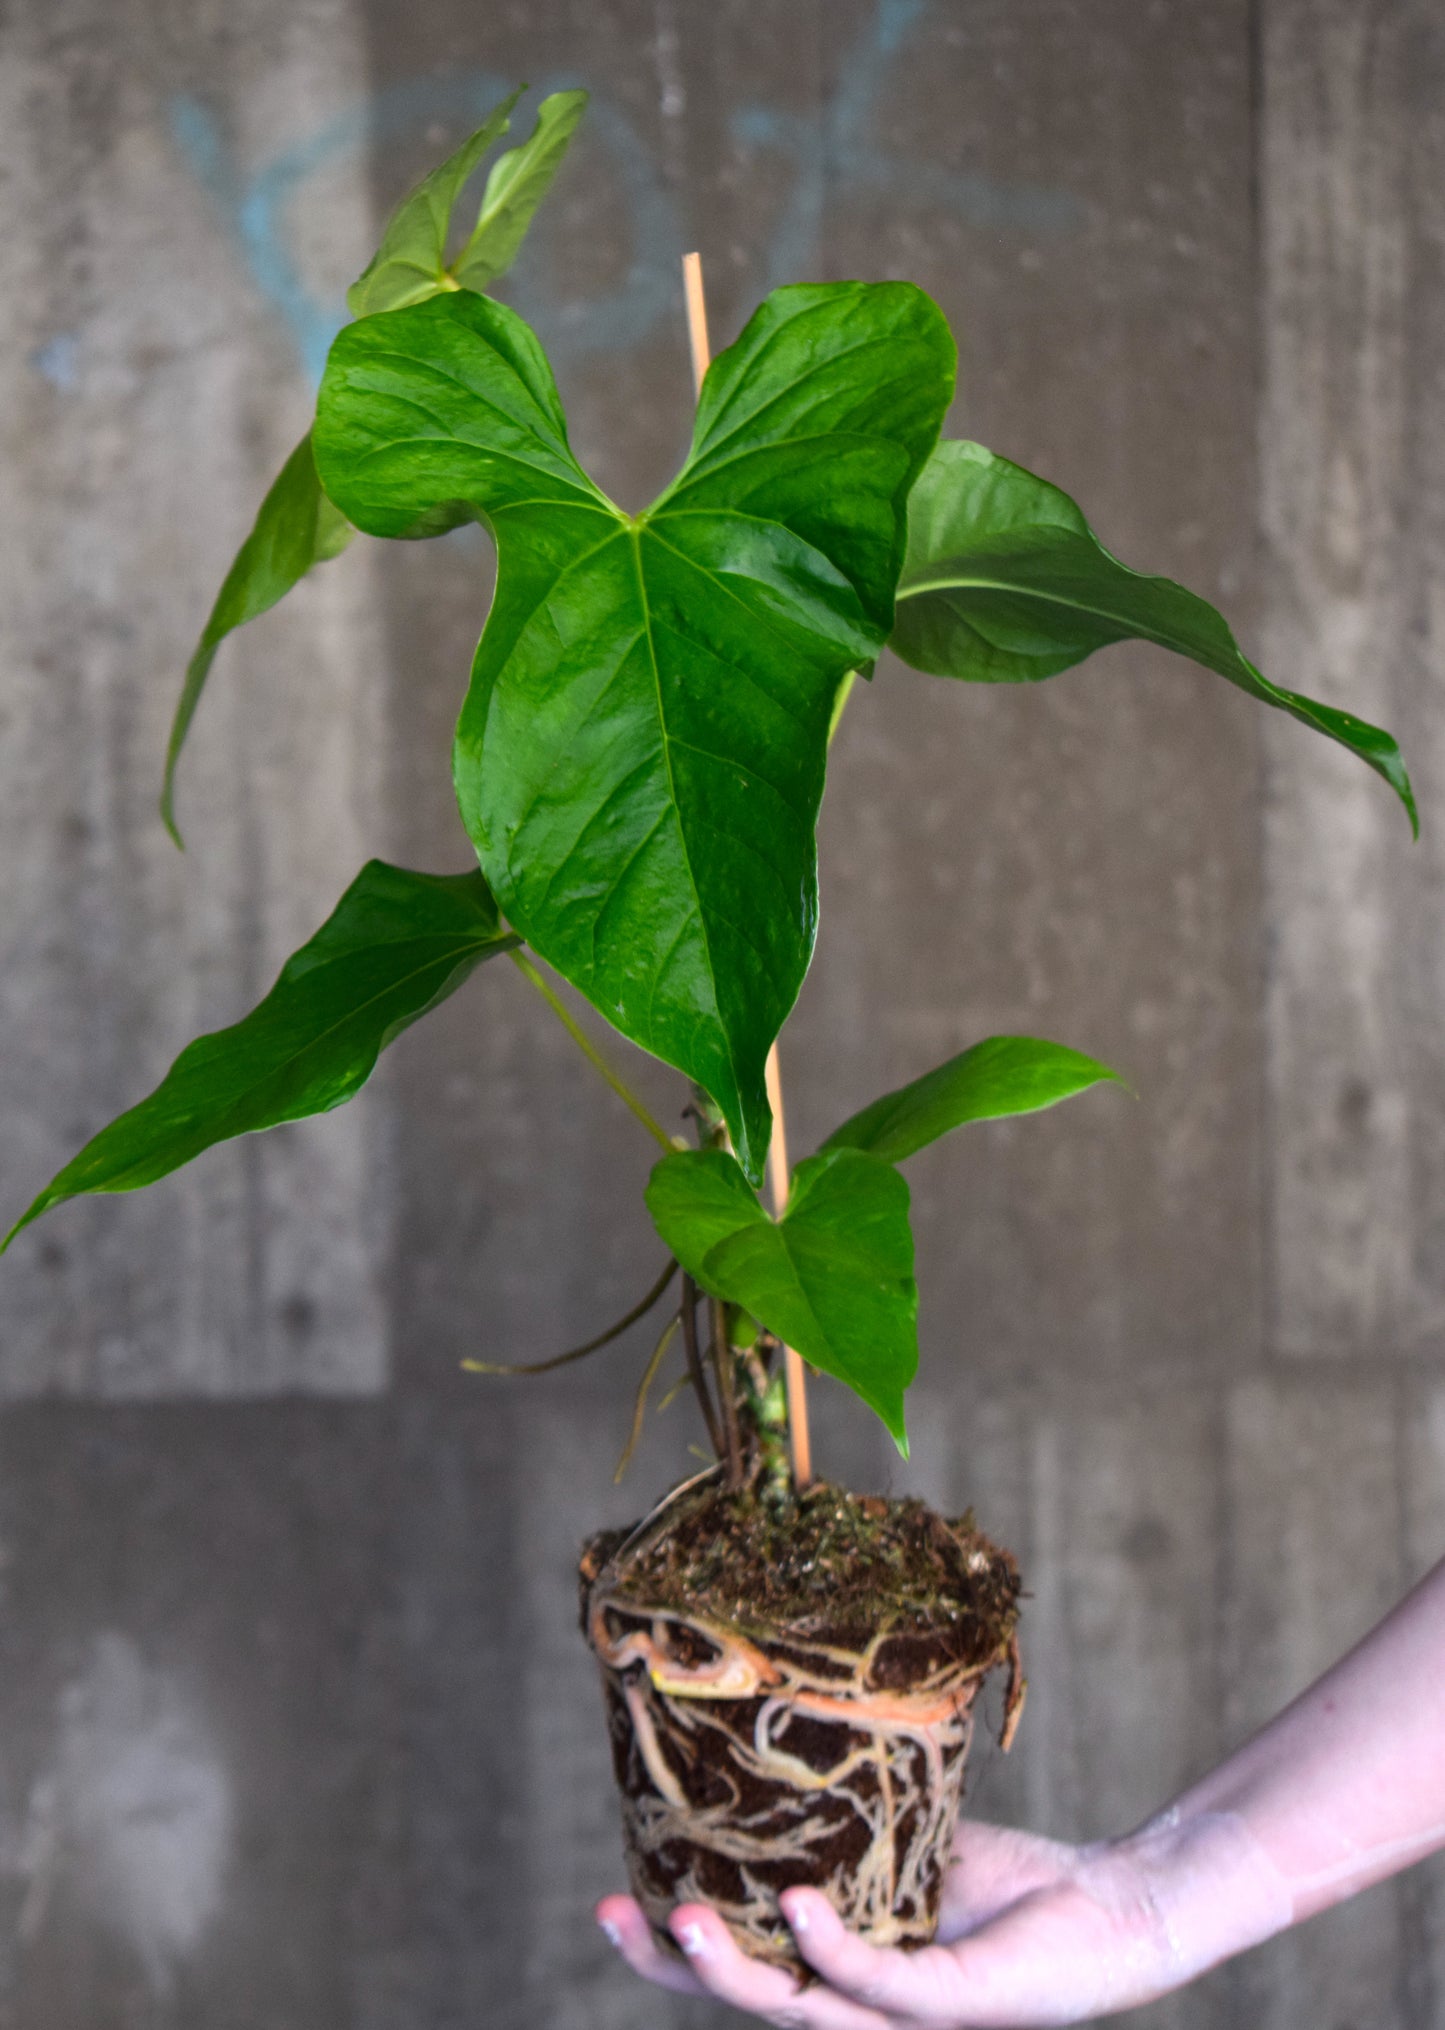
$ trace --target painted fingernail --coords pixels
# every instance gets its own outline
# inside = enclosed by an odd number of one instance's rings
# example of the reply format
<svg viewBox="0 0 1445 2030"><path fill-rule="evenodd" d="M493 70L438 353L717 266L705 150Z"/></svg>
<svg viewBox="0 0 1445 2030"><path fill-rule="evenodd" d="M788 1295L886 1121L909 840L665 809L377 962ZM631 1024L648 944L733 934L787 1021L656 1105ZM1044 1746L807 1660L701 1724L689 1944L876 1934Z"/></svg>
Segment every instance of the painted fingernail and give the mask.
<svg viewBox="0 0 1445 2030"><path fill-rule="evenodd" d="M620 1930L612 1921L605 1919L599 1919L600 1927L610 1944L615 1948L621 1949L622 1937Z"/></svg>
<svg viewBox="0 0 1445 2030"><path fill-rule="evenodd" d="M689 1957L698 1958L707 1956L708 1946L705 1934L701 1926L694 1921L680 1926L677 1936L682 1949Z"/></svg>

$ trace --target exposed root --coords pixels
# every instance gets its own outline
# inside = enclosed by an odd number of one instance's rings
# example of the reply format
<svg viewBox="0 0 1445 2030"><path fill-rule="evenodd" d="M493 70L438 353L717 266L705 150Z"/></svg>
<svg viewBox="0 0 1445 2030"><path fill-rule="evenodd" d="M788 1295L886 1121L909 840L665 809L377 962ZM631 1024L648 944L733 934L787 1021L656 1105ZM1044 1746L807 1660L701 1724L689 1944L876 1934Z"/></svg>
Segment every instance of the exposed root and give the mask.
<svg viewBox="0 0 1445 2030"><path fill-rule="evenodd" d="M667 1519L654 1513L599 1571L585 1563L584 1627L602 1668L632 1887L664 1948L672 1948L665 1918L681 1901L702 1900L718 1911L749 1954L795 1970L800 1965L777 1899L786 1887L805 1884L823 1889L850 1928L880 1945L923 1943L932 1937L960 1802L975 1698L986 1674L999 1663L1010 1667L1003 1733L1011 1740L1024 1690L1011 1625L982 1661L944 1633L932 1644L885 1628L860 1650L785 1630L767 1638L673 1606L651 1610L623 1592L621 1565Z"/></svg>

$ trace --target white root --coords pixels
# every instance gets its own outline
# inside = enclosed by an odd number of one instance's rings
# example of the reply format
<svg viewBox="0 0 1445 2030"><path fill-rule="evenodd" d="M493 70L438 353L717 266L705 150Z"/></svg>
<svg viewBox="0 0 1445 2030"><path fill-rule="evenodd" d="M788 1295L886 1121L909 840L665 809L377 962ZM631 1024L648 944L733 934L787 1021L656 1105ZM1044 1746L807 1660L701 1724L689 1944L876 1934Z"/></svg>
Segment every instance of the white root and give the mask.
<svg viewBox="0 0 1445 2030"><path fill-rule="evenodd" d="M607 1687L633 1889L664 1944L666 1915L682 1901L703 1900L716 1909L751 1955L796 1967L795 1947L776 1900L782 1888L806 1881L824 1890L851 1929L881 1945L925 1942L934 1934L943 1870L955 1831L976 1694L989 1669L1011 1660L1011 1631L982 1663L941 1659L905 1691L877 1682L888 1630L857 1652L793 1634L776 1642L755 1638L701 1615L642 1608L617 1591L615 1561L591 1585L584 1620ZM1014 1671L1008 1704L1021 1695Z"/></svg>

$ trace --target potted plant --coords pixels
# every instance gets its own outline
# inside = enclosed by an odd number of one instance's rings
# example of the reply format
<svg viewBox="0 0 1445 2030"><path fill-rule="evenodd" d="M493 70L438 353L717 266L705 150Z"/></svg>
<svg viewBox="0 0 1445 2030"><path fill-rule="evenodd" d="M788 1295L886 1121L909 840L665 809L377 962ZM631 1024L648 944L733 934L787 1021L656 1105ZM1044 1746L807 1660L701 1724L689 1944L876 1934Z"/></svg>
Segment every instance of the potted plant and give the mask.
<svg viewBox="0 0 1445 2030"><path fill-rule="evenodd" d="M1409 781L1390 735L1270 682L1242 655L1222 617L1187 590L1117 563L1060 490L974 443L939 439L954 387L955 343L936 304L906 282L799 285L774 291L701 378L692 448L677 478L643 514L618 509L576 463L546 355L522 318L484 293L513 259L583 111L584 94L546 99L531 137L492 165L475 226L450 258L452 222L468 178L507 127L515 96L402 204L351 294L308 433L281 471L227 577L187 672L166 761L162 814L173 831L176 764L219 644L355 536L421 539L478 521L496 541L499 575L455 735L453 779L474 868L440 875L369 862L253 1012L185 1049L154 1092L97 1134L33 1201L11 1233L75 1194L140 1188L225 1138L334 1108L361 1088L389 1040L502 956L559 1019L661 1149L645 1197L667 1258L654 1286L616 1326L540 1368L583 1358L661 1305L664 1323L634 1400L633 1437L669 1358L693 1396L712 1455L630 1530L594 1537L581 1558L583 1626L602 1666L634 1886L662 1939L673 1903L704 1896L754 1954L793 1964L777 1894L796 1882L823 1886L855 1927L881 1943L931 1936L979 1684L1003 1667L1007 1739L1022 1705L1014 1563L964 1519L840 1490L814 1479L806 1430L806 1369L841 1380L879 1416L906 1457L905 1396L918 1356L906 1160L965 1123L1034 1111L1118 1075L1065 1045L1016 1035L987 1038L852 1115L789 1176L774 1045L808 967L817 922L816 829L830 740L853 686L886 647L919 670L970 682L1038 681L1128 636L1171 648L1343 744L1386 779L1416 821ZM653 1118L537 963L566 980L619 1035L681 1073L676 1124ZM707 349L695 268L691 324L700 369Z"/></svg>

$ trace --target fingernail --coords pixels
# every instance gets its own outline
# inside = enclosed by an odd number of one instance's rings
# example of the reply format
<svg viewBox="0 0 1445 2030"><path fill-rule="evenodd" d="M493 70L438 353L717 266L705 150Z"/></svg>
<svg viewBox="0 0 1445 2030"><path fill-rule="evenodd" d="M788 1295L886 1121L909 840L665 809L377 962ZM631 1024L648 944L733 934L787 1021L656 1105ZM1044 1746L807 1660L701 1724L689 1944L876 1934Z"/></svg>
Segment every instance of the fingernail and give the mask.
<svg viewBox="0 0 1445 2030"><path fill-rule="evenodd" d="M605 1919L599 1919L600 1927L610 1944L615 1948L621 1949L622 1937L620 1930L612 1921Z"/></svg>
<svg viewBox="0 0 1445 2030"><path fill-rule="evenodd" d="M789 1924L795 1933L805 1932L809 1929L810 1919L807 1906L796 1902L789 1905L786 1912Z"/></svg>
<svg viewBox="0 0 1445 2030"><path fill-rule="evenodd" d="M677 1936L683 1951L690 1957L704 1957L708 1950L706 1936L701 1926L694 1921L680 1926Z"/></svg>

